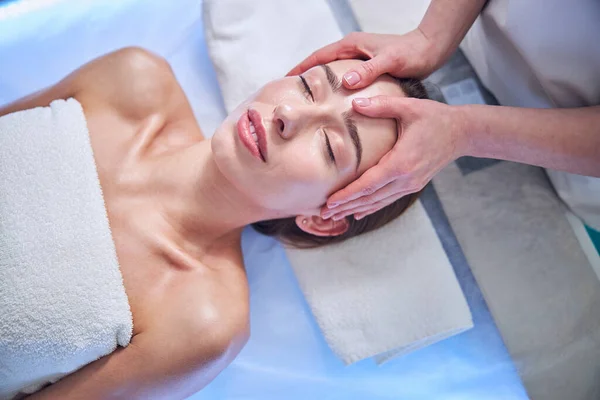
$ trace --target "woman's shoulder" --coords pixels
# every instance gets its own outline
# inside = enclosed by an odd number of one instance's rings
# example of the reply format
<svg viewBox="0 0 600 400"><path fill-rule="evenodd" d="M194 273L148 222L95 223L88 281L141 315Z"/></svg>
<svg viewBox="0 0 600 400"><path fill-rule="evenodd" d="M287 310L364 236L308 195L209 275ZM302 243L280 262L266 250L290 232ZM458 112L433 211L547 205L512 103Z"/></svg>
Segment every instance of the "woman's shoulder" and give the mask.
<svg viewBox="0 0 600 400"><path fill-rule="evenodd" d="M173 104L185 101L185 97L167 60L160 56L142 48L136 47L127 47L107 54L93 60L73 72L71 76L66 78L75 88L76 93L75 97L83 103L98 105L112 106L120 113L130 118L143 119L149 114L157 112L168 112L173 109Z"/></svg>
<svg viewBox="0 0 600 400"><path fill-rule="evenodd" d="M200 136L204 136L197 125L192 109L183 90L179 84L171 67L167 60L156 54L140 47L126 47L93 59L75 70L55 84L0 108L0 116L21 110L47 106L56 99L76 98L82 105L86 116L97 114L110 115L113 122L118 115L120 121L130 122L134 124L156 115L163 123L188 121L194 132L199 131Z"/></svg>
<svg viewBox="0 0 600 400"><path fill-rule="evenodd" d="M247 281L242 265L225 262L195 271L181 271L181 278L171 285L160 303L152 310L150 319L144 331L132 339L135 348L142 343L146 344L145 348L159 359L167 356L171 361L171 369L189 370L194 368L200 375L215 362L223 367L231 362L248 341L250 333L249 320L249 298Z"/></svg>
<svg viewBox="0 0 600 400"><path fill-rule="evenodd" d="M186 101L181 99L182 93L168 62L163 58L147 50L137 47L126 47L95 58L70 73L55 84L16 101L0 109L0 115L31 108L47 106L56 99L76 98L83 106L86 111L101 109L119 113L128 118L139 119L147 118L148 114L159 112L165 113L169 111L168 106L179 98L179 102Z"/></svg>
<svg viewBox="0 0 600 400"><path fill-rule="evenodd" d="M204 338L208 336L227 343L248 335L249 313L249 289L240 246L228 246L203 260L188 266L182 266L171 268L169 283L163 286L162 299L155 307L147 324L147 331L161 331L174 329L180 337L185 337L201 345Z"/></svg>

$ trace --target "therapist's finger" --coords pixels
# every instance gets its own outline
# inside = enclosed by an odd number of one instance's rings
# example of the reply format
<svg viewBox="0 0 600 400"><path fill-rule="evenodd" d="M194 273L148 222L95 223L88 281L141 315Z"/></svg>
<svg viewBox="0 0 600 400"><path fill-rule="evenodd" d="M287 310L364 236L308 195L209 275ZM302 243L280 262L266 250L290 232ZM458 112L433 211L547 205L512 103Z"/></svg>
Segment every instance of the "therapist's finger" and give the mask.
<svg viewBox="0 0 600 400"><path fill-rule="evenodd" d="M359 220L382 209L403 198L410 195L417 193L415 190L407 190L401 193L394 194L380 201L375 204L370 208L366 206L364 211L358 210L353 210L355 219ZM408 200L408 206L412 205L417 199L413 197ZM403 212L409 207L406 207L401 211Z"/></svg>
<svg viewBox="0 0 600 400"><path fill-rule="evenodd" d="M390 204L381 204L383 205L378 205L378 207L372 208L365 211L355 213L354 216L355 220L359 221L368 216L376 212Z"/></svg>
<svg viewBox="0 0 600 400"><path fill-rule="evenodd" d="M401 198L412 193L412 191L407 190L402 192L393 191L389 196L385 197L378 201L373 203L366 203L362 205L358 205L349 207L342 210L337 210L337 208L329 211L334 213L325 214L336 221L342 216L359 213L366 213L365 215L373 213ZM351 202L346 204L351 204ZM328 218L323 217L324 219Z"/></svg>
<svg viewBox="0 0 600 400"><path fill-rule="evenodd" d="M394 201L386 199L376 203L357 207L351 210L350 210L337 214L331 218L334 220L339 220L344 218L350 215L354 215L354 218L357 219L357 215L364 213L371 213L375 212L392 203Z"/></svg>
<svg viewBox="0 0 600 400"><path fill-rule="evenodd" d="M358 207L345 213L346 216L353 214L356 220L360 220L367 216L377 212L393 203L406 195L408 195L412 192L407 192L399 196L395 194L388 197L374 204L360 207ZM341 219L337 215L332 218L335 220Z"/></svg>
<svg viewBox="0 0 600 400"><path fill-rule="evenodd" d="M378 211L388 206L403 196L397 197L393 195L375 204L374 206L363 211L359 211L354 214L354 218L357 220L361 220L361 219ZM405 193L408 194L410 193Z"/></svg>
<svg viewBox="0 0 600 400"><path fill-rule="evenodd" d="M327 201L327 206L331 209L364 196L369 196L375 193L384 186L394 179L394 175L390 174L390 169L386 163L389 159L386 154L380 161L380 163L366 171L361 177L342 189L330 196Z"/></svg>
<svg viewBox="0 0 600 400"><path fill-rule="evenodd" d="M315 66L328 63L340 59L344 59L353 58L360 55L364 55L364 52L360 51L347 37L338 41L325 46L311 54L285 75L290 76L302 74L309 69Z"/></svg>
<svg viewBox="0 0 600 400"><path fill-rule="evenodd" d="M381 54L363 62L359 65L348 71L343 76L343 83L346 88L351 89L361 89L371 84L380 76L390 71L394 68L394 64L395 60L385 54Z"/></svg>
<svg viewBox="0 0 600 400"><path fill-rule="evenodd" d="M309 69L313 67L321 64L325 64L332 61L336 60L337 54L343 46L340 42L342 41L337 41L326 46L316 51L311 54L286 74L288 76L298 75L303 73Z"/></svg>
<svg viewBox="0 0 600 400"><path fill-rule="evenodd" d="M394 194L400 190L390 182L373 193L369 195L362 196L333 208L325 206L321 215L324 218L328 218L336 214L360 207L371 205L376 203Z"/></svg>
<svg viewBox="0 0 600 400"><path fill-rule="evenodd" d="M356 111L367 116L377 118L387 118L406 119L412 117L415 113L414 111L418 104L424 104L418 102L427 101L427 100L395 96L390 96L381 95L368 98L354 98L352 102L353 108Z"/></svg>

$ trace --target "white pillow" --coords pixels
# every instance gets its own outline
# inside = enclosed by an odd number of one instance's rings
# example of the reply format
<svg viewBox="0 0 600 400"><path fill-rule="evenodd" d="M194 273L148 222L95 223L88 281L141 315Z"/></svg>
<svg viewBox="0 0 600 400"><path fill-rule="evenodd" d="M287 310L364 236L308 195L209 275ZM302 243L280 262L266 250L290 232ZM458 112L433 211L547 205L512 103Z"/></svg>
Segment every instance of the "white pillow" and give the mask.
<svg viewBox="0 0 600 400"><path fill-rule="evenodd" d="M376 362L381 363L397 355L407 353L473 327L471 314L458 282L429 218L420 203L416 203L406 214L383 228L336 245L310 250L286 249L289 260L305 297L330 348L347 364L374 356ZM204 0L205 35L227 110L231 111L250 95L268 81L284 76L294 65L316 49L343 37L325 0L290 1L264 0L251 2L246 0Z"/></svg>

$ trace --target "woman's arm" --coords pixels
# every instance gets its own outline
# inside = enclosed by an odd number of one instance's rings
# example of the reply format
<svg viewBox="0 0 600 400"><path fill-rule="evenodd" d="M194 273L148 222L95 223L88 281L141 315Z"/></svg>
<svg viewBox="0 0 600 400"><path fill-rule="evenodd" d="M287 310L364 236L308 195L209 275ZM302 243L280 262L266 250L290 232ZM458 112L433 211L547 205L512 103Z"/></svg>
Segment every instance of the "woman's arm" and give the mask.
<svg viewBox="0 0 600 400"><path fill-rule="evenodd" d="M436 49L436 67L441 66L454 52L470 28L488 0L433 0L429 6L418 28L426 36Z"/></svg>
<svg viewBox="0 0 600 400"><path fill-rule="evenodd" d="M467 145L467 155L508 160L584 175L600 177L600 106L566 109L540 109L479 105L462 106L467 124L464 135Z"/></svg>
<svg viewBox="0 0 600 400"><path fill-rule="evenodd" d="M77 400L81 399L92 400L122 399L124 400L183 399L202 389L233 360L246 342L248 335L246 328L235 312L228 312L217 319L209 320L196 324L194 330L187 330L173 321L165 321L162 329L137 334L126 348L119 348L114 352L86 366L72 374L28 397L29 400Z"/></svg>
<svg viewBox="0 0 600 400"><path fill-rule="evenodd" d="M429 100L388 96L377 96L367 99L353 99L353 109L367 116L381 118L396 118L399 122L399 140L381 163L368 170L357 180L333 195L328 200L329 206L322 209L323 218L334 217L338 219L353 213L359 219L376 211L405 195L419 191L430 181L435 174L457 158L466 155L514 161L572 173L600 177L600 106L566 109L537 109L482 105L453 106Z"/></svg>
<svg viewBox="0 0 600 400"><path fill-rule="evenodd" d="M86 111L92 109L108 109L128 121L138 121L153 113L159 112L174 120L182 116L187 117L193 113L185 95L176 80L168 62L164 59L142 48L128 47L104 55L90 61L74 71L57 83L0 108L0 117L7 114L37 107L47 106L53 101L59 99L76 98L83 106Z"/></svg>
<svg viewBox="0 0 600 400"><path fill-rule="evenodd" d="M315 51L290 71L287 75L298 75L319 64L325 64L338 59L359 58L369 58L359 66L346 72L342 81L347 89L357 89L367 87L379 76L386 73L399 77L418 77L425 78L444 63L456 49L470 28L487 0L432 0L422 20L417 28L407 33L400 35L377 34L358 32L351 33L340 40Z"/></svg>
<svg viewBox="0 0 600 400"><path fill-rule="evenodd" d="M48 106L53 100L60 99L65 99L76 96L77 90L73 77L75 72L55 85L40 90L6 105L0 107L0 117L19 111L40 107Z"/></svg>

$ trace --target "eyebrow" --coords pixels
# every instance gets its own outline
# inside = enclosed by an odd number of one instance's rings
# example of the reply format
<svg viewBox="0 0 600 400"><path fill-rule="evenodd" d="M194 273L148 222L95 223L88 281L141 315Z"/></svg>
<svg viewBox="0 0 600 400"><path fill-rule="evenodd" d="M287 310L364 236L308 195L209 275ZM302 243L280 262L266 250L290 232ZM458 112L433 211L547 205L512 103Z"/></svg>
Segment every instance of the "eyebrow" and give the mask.
<svg viewBox="0 0 600 400"><path fill-rule="evenodd" d="M325 72L328 82L331 88L334 93L338 93L341 90L342 84L340 80L337 76L328 65L323 64L319 65L319 66L323 68Z"/></svg>
<svg viewBox="0 0 600 400"><path fill-rule="evenodd" d="M345 127L350 137L355 148L357 162L356 163L356 171L358 171L362 156L362 146L356 123L351 117L351 112L346 110L342 115ZM341 81L328 65L321 64L320 67L322 67L325 72L327 79L333 93L339 93L342 87Z"/></svg>

